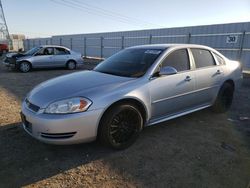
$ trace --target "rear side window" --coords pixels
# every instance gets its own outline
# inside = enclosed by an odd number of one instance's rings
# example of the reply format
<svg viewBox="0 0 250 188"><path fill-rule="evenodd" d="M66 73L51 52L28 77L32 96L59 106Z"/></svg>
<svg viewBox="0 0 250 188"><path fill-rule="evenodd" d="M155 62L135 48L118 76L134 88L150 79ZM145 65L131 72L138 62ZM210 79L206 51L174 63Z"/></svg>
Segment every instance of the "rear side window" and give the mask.
<svg viewBox="0 0 250 188"><path fill-rule="evenodd" d="M196 66L196 68L199 68L212 66L216 65L215 62L215 61L211 53L210 52L210 51L202 49L191 49L194 59Z"/></svg>
<svg viewBox="0 0 250 188"><path fill-rule="evenodd" d="M224 65L225 63L224 59L218 55L214 53L213 53L219 65Z"/></svg>
<svg viewBox="0 0 250 188"><path fill-rule="evenodd" d="M67 50L62 48L55 48L55 54L58 55L66 55L71 53Z"/></svg>
<svg viewBox="0 0 250 188"><path fill-rule="evenodd" d="M181 50L177 50L168 55L166 59L163 62L163 67L168 66L174 67L178 72L179 72L191 69L190 68L190 65L188 53L186 49L179 49Z"/></svg>

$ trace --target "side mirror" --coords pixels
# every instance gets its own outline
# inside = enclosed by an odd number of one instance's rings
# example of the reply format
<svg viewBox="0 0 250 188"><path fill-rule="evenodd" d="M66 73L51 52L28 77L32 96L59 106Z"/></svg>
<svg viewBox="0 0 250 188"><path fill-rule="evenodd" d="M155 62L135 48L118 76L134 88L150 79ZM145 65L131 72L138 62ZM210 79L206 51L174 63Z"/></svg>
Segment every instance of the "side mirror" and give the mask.
<svg viewBox="0 0 250 188"><path fill-rule="evenodd" d="M177 74L177 70L174 68L170 66L166 66L166 67L161 68L159 74L160 76L165 75L170 75Z"/></svg>

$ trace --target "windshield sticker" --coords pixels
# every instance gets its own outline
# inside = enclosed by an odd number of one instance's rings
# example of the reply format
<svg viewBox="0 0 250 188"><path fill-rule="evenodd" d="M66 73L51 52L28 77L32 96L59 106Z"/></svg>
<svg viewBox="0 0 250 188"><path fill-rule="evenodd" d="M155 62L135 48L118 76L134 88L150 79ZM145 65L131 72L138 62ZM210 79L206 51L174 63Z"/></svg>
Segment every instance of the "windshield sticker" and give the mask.
<svg viewBox="0 0 250 188"><path fill-rule="evenodd" d="M146 50L145 53L148 54L152 54L157 55L161 53L161 50Z"/></svg>

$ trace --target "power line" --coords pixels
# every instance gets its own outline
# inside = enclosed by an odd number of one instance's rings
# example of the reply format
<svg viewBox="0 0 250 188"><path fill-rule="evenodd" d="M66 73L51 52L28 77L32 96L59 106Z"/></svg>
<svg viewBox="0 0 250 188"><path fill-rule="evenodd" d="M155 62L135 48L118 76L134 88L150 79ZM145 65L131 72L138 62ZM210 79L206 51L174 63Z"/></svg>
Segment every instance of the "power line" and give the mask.
<svg viewBox="0 0 250 188"><path fill-rule="evenodd" d="M105 9L102 8L97 6L91 5L85 2L82 2L78 0L68 0L71 1L73 3L84 6L86 8L92 9L94 11L99 11L110 16L120 18L130 22L133 22L138 24L142 24L153 25L158 27L162 27L162 26L142 20L135 18L129 17L119 13Z"/></svg>
<svg viewBox="0 0 250 188"><path fill-rule="evenodd" d="M85 8L84 8L81 6L72 4L72 3L62 0L63 1L50 0L51 2L62 5L68 7L72 8L79 11L84 12L91 14L93 14L103 17L101 18L106 17L108 16L103 14L102 14L98 12L94 12ZM117 20L117 19L113 17L112 19L115 21L118 21L126 24L133 25L135 25L128 22L121 20Z"/></svg>
<svg viewBox="0 0 250 188"><path fill-rule="evenodd" d="M102 12L104 11L97 10L97 7L90 9L87 5L87 7L83 5L78 5L80 4L74 2L63 0L59 1L53 0L49 0L54 3L59 4L72 8L76 10L80 10L82 13L83 11L87 13L92 14L99 16L108 18L114 21L122 22L123 23L136 26L140 28L142 25L142 23L140 23L133 21L128 20L128 18L120 18L114 15L114 13Z"/></svg>

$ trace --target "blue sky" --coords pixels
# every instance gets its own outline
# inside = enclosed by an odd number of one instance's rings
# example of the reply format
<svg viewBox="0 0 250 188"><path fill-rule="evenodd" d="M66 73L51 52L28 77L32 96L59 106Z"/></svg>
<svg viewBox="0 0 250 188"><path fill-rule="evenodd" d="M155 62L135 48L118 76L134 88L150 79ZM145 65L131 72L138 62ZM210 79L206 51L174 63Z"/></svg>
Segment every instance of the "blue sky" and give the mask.
<svg viewBox="0 0 250 188"><path fill-rule="evenodd" d="M54 35L68 34L89 33L117 31L135 30L157 28L176 27L198 25L204 25L222 23L245 22L250 20L250 0L161 0L125 0L123 1L113 0L29 0L2 0L5 15L10 33L19 33L24 34L29 37L44 37Z"/></svg>

